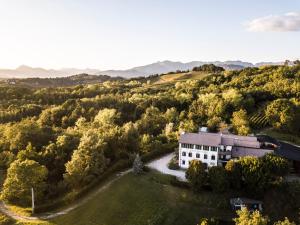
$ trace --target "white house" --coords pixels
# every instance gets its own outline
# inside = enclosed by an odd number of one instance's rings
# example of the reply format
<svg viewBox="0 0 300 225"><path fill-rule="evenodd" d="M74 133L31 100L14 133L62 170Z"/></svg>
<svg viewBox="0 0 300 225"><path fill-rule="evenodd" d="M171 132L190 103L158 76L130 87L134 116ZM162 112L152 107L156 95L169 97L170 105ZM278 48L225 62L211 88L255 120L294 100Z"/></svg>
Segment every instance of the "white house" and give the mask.
<svg viewBox="0 0 300 225"><path fill-rule="evenodd" d="M214 133L204 132L200 131L199 133L182 133L179 140L179 167L187 169L191 160L201 160L206 167L218 166L224 165L232 158L237 158L248 155L260 157L266 154L274 151L274 149L267 149L263 148L264 143L260 142L258 138L254 136L241 136L230 134Z"/></svg>

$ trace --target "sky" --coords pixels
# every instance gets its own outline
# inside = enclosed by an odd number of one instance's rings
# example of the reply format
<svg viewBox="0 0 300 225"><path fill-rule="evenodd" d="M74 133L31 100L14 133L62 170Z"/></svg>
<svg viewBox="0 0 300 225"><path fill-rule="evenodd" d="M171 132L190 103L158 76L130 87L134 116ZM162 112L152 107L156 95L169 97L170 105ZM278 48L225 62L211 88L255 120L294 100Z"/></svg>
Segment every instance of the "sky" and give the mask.
<svg viewBox="0 0 300 225"><path fill-rule="evenodd" d="M125 69L164 60L188 62L188 61L241 60L252 62L292 60L300 58L300 0L171 0L7 0L0 0L0 68L15 68L21 65L56 69L63 68Z"/></svg>

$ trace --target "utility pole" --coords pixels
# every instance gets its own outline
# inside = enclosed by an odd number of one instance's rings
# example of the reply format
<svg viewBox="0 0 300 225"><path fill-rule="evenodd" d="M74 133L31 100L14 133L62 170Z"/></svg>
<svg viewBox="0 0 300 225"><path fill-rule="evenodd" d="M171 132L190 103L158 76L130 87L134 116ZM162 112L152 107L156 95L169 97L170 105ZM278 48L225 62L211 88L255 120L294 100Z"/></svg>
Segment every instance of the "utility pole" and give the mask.
<svg viewBox="0 0 300 225"><path fill-rule="evenodd" d="M32 186L31 190L32 198L32 214L34 214L35 207L34 196L34 190Z"/></svg>

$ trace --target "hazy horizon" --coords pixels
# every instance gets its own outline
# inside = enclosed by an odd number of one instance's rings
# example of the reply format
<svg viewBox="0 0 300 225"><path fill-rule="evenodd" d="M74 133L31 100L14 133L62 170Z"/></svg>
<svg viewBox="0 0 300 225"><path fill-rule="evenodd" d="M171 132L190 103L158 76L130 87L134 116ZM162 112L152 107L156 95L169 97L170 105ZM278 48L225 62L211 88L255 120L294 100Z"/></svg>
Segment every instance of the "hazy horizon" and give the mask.
<svg viewBox="0 0 300 225"><path fill-rule="evenodd" d="M62 1L14 0L8 1L0 0L1 5L0 12L1 39L0 44L0 68L7 69L15 69L21 65L25 65L35 68L55 69L68 68L95 68L100 70L117 69L121 70L165 60L185 62L196 61L215 61L238 60L250 62L277 62L287 59L294 60L299 58L300 46L295 44L300 38L300 1L287 0L284 5L280 0L252 1L231 1L222 2L214 0L209 2L192 0L184 1L140 1L134 0L92 1L86 2L78 0L71 1L67 0Z"/></svg>

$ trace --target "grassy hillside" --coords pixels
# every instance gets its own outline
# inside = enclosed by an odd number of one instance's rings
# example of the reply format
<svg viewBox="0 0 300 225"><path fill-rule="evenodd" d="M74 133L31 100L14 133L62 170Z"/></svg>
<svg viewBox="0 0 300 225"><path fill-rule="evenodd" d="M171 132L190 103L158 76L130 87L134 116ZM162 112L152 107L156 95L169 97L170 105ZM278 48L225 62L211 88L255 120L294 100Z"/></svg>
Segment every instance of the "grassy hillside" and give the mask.
<svg viewBox="0 0 300 225"><path fill-rule="evenodd" d="M169 225L195 225L200 217L218 217L230 220L233 215L231 211L228 207L226 196L212 193L206 193L195 195L189 190L177 188L169 184L170 177L153 172L140 176L135 176L131 174L126 175L92 200L66 215L59 217L51 222L57 225L91 225L89 224L108 225L142 225L146 224Z"/></svg>
<svg viewBox="0 0 300 225"><path fill-rule="evenodd" d="M201 79L206 76L210 75L210 73L194 71L189 71L191 72L181 73L175 73L165 74L158 77L153 83L154 84L155 84L174 83L179 81L183 81L191 79Z"/></svg>

